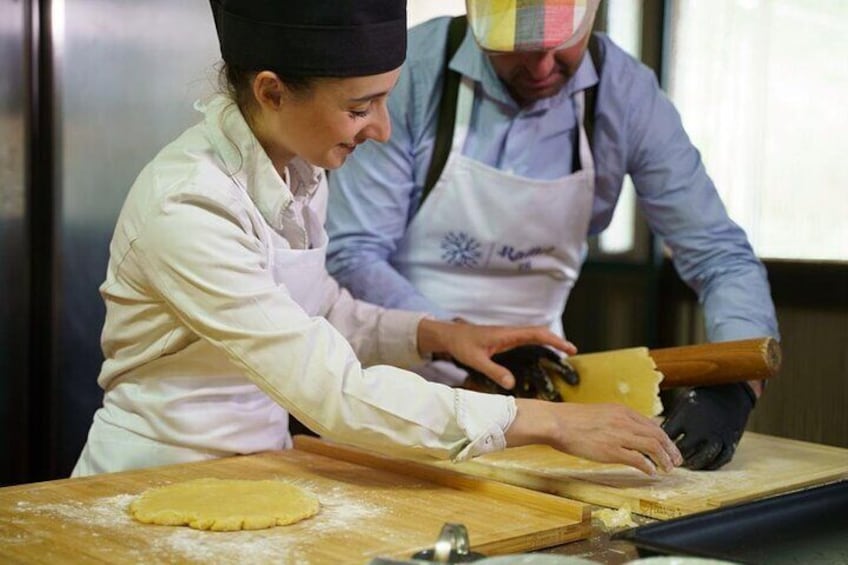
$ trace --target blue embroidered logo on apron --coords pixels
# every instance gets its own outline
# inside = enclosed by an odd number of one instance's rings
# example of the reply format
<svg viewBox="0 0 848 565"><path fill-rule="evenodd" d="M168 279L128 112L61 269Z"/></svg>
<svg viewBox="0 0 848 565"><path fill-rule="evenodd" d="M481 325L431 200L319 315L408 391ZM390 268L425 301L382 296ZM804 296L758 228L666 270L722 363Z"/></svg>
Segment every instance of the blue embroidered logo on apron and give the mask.
<svg viewBox="0 0 848 565"><path fill-rule="evenodd" d="M450 231L443 238L440 246L443 251L441 258L447 263L454 266L473 267L477 266L478 262L482 255L480 242L475 239L464 232L454 232Z"/></svg>

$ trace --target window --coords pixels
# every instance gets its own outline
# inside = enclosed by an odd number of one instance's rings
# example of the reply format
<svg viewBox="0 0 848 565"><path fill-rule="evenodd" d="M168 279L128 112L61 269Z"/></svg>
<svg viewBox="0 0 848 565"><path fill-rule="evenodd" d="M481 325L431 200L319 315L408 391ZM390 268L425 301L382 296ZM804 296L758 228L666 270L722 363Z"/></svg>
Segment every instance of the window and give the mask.
<svg viewBox="0 0 848 565"><path fill-rule="evenodd" d="M465 13L465 0L409 0L407 4L407 12L408 28L430 19L441 16L450 15L457 15Z"/></svg>
<svg viewBox="0 0 848 565"><path fill-rule="evenodd" d="M637 215L635 189L629 176L625 176L623 187L610 224L598 237L598 250L591 255L593 259L602 260L606 259L625 260L644 260L649 251L647 245L649 241L644 234L637 234ZM641 50L642 0L608 0L605 21L606 32L613 41L631 55L639 60Z"/></svg>
<svg viewBox="0 0 848 565"><path fill-rule="evenodd" d="M848 1L832 0L672 0L669 13L670 31L666 86L733 219L745 229L759 257L774 259L848 261L848 113L844 107L848 91Z"/></svg>

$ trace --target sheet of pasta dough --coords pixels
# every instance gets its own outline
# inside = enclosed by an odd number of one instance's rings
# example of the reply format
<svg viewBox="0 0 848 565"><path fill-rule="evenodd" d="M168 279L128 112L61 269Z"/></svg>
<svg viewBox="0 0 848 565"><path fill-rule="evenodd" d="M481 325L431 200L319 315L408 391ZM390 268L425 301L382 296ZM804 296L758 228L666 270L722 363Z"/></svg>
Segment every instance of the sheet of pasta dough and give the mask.
<svg viewBox="0 0 848 565"><path fill-rule="evenodd" d="M645 347L640 347L613 351L569 356L568 361L580 375L579 385L573 386L557 381L557 387L565 402L592 403L621 403L646 416L651 417L661 413L662 405L659 396L659 385L663 378Z"/></svg>
<svg viewBox="0 0 848 565"><path fill-rule="evenodd" d="M229 480L210 478L203 478L150 489L132 502L129 508L131 515L137 520L144 523L177 526L188 526L195 529L221 531L262 529L294 523L315 515L320 507L317 497L294 485L274 480Z"/></svg>

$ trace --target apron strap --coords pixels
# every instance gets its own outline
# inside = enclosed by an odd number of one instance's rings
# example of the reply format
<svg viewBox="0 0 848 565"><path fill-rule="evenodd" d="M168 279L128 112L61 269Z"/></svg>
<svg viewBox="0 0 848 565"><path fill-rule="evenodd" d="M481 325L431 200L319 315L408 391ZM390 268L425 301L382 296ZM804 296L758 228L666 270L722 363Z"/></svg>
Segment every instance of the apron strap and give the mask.
<svg viewBox="0 0 848 565"><path fill-rule="evenodd" d="M589 145L589 150L591 151L593 139L593 134L597 93L600 84L601 66L603 60L599 41L593 33L588 41L588 50L599 78L599 82L584 90L584 127ZM574 172L583 168L580 156L579 143L575 141L574 148L573 164L572 168ZM579 141L580 135L578 130L576 137L576 141Z"/></svg>
<svg viewBox="0 0 848 565"><path fill-rule="evenodd" d="M458 49L465 35L467 24L466 16L457 16L451 19L448 30L444 80L439 105L439 113L435 141L430 163L418 208L420 209L441 175L451 149L455 123L458 91L461 80L460 74L448 68L449 62ZM584 115L584 127L586 131L590 149L592 145L598 82L584 91L585 106ZM601 74L602 57L600 43L593 33L588 44L588 49L598 75ZM579 142L574 144L575 149L574 170L580 170L582 166L579 154Z"/></svg>
<svg viewBox="0 0 848 565"><path fill-rule="evenodd" d="M438 180L450 153L456 113L457 97L461 76L458 72L449 69L449 63L461 44L466 32L467 20L465 16L457 16L451 19L448 30L444 67L445 71L443 86L441 95L436 137L433 152L422 195L418 208L421 206Z"/></svg>
<svg viewBox="0 0 848 565"><path fill-rule="evenodd" d="M603 54L601 51L600 42L594 33L590 37L588 44L588 49L598 77L598 82L584 91L584 102L585 106L584 121L584 126L590 146L590 149L593 141L593 132L595 120L595 114L597 93L600 86L600 82L603 60Z"/></svg>

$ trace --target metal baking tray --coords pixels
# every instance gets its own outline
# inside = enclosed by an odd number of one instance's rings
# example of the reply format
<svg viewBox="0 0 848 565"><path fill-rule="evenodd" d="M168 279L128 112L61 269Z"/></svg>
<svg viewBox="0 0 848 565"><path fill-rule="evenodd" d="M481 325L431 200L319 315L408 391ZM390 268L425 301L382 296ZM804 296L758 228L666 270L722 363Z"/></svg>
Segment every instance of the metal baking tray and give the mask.
<svg viewBox="0 0 848 565"><path fill-rule="evenodd" d="M628 541L635 545L641 557L661 555L679 555L712 558L746 564L848 564L848 480L747 503L740 504L638 527L615 534L612 538Z"/></svg>

